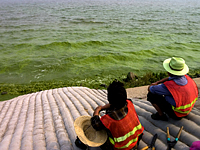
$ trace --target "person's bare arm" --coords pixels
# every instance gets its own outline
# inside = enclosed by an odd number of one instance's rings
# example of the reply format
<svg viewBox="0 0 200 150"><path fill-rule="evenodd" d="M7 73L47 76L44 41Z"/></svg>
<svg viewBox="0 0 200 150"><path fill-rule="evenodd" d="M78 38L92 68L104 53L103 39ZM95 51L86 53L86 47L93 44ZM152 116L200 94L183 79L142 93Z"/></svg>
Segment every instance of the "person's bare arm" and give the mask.
<svg viewBox="0 0 200 150"><path fill-rule="evenodd" d="M107 104L103 106L98 106L94 111L93 116L98 115L100 114L98 113L102 110L105 110L109 108L110 108L110 104Z"/></svg>
<svg viewBox="0 0 200 150"><path fill-rule="evenodd" d="M157 84L164 83L166 81L168 81L169 77L165 77L167 78L164 78L160 80L155 82L148 86L148 91L150 91L150 87L154 85L159 85Z"/></svg>
<svg viewBox="0 0 200 150"><path fill-rule="evenodd" d="M105 110L109 108L110 108L110 104L109 103L107 104L101 107L103 108L100 110Z"/></svg>

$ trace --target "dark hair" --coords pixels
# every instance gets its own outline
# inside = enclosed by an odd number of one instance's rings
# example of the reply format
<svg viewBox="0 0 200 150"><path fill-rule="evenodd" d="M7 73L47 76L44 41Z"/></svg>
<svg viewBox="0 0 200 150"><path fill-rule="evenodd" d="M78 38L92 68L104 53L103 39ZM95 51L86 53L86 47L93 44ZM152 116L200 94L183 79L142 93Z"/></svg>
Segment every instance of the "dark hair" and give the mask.
<svg viewBox="0 0 200 150"><path fill-rule="evenodd" d="M116 80L114 80L109 86L107 89L108 93L108 100L110 104L114 107L118 109L123 107L124 106L125 106L127 98L127 94L125 88L124 89L124 84Z"/></svg>

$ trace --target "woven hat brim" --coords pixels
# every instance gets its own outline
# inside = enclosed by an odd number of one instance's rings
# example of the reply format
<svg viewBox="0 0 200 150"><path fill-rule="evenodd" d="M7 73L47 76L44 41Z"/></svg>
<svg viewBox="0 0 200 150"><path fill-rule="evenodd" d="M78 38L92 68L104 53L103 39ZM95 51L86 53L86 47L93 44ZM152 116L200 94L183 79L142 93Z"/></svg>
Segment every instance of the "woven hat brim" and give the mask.
<svg viewBox="0 0 200 150"><path fill-rule="evenodd" d="M94 129L91 125L91 121L90 123L91 116L82 116L78 117L75 121L74 124L75 131L78 137L81 141L82 142L86 145L93 147L98 147L105 143L107 139L107 132L105 130L97 131ZM87 130L92 130L92 133L96 135L95 141L89 140L85 134L83 129L83 125L86 120L88 122L87 126L91 126L92 127L88 127L91 128Z"/></svg>
<svg viewBox="0 0 200 150"><path fill-rule="evenodd" d="M166 59L163 63L163 66L166 71L174 75L183 76L181 75L186 75L189 71L189 69L187 65L185 64L184 63L184 68L180 71L172 70L169 65L171 58L168 58L170 59Z"/></svg>

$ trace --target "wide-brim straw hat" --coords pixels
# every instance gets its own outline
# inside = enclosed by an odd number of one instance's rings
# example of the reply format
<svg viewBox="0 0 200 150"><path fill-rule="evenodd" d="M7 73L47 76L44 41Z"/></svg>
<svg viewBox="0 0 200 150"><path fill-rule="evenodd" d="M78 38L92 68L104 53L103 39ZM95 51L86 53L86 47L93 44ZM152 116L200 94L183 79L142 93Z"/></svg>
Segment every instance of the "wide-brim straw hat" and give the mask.
<svg viewBox="0 0 200 150"><path fill-rule="evenodd" d="M189 68L188 67L185 63L184 59L177 57L173 57L168 59L167 59L163 62L163 66L167 72L168 72L174 75L180 76L185 75L189 72Z"/></svg>
<svg viewBox="0 0 200 150"><path fill-rule="evenodd" d="M75 131L78 137L81 141L82 142L86 145L93 147L97 147L100 146L106 142L107 138L107 132L104 130L97 131L92 127L91 122L91 116L81 116L77 118L74 123Z"/></svg>

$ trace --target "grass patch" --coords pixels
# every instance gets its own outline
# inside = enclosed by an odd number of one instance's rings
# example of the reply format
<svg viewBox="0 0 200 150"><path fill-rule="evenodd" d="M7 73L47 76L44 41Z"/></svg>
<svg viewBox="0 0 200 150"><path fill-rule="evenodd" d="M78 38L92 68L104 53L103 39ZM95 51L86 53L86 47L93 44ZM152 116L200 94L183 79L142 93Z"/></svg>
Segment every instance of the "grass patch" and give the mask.
<svg viewBox="0 0 200 150"><path fill-rule="evenodd" d="M106 88L113 80L112 81L108 81L105 83L101 84L98 82L93 82L92 84L87 82L81 82L83 83L77 82L70 83L69 81L51 81L45 82L47 81L36 82L32 82L28 84L14 84L0 83L0 101L7 100L18 96L21 95L38 92L41 91L58 88L76 86L80 86L87 87L93 89L106 89ZM120 78L116 79L124 83L125 88L131 88L140 86L149 85L152 83L157 81L168 76L166 72L155 73L149 72L142 76L138 77L137 76L132 80L127 81L125 78L118 77ZM189 71L192 72L188 74L189 76L193 78L200 77L200 71Z"/></svg>

